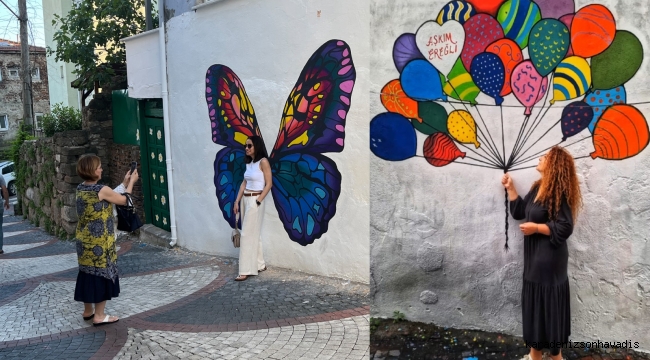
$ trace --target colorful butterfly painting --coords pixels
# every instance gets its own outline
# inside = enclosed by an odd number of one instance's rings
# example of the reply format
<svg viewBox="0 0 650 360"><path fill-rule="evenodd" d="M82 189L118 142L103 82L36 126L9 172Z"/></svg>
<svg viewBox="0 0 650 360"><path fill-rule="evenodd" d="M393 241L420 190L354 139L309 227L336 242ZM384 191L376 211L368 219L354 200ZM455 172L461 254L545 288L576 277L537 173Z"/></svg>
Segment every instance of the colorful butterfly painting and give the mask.
<svg viewBox="0 0 650 360"><path fill-rule="evenodd" d="M310 244L327 232L329 222L336 214L336 204L341 191L341 175L334 161L322 154L329 152L340 152L344 149L345 123L350 106L352 93L356 78L356 73L349 46L342 40L330 40L321 46L309 59L303 69L285 104L277 139L269 158L273 181L272 193L276 209L290 239L304 246ZM243 146L249 136L261 134L254 109L238 76L227 65L211 65L206 74L206 98L211 125L212 141L225 147L217 153L214 163L216 194L222 214L231 227L235 227L234 203L245 171L245 155Z"/></svg>

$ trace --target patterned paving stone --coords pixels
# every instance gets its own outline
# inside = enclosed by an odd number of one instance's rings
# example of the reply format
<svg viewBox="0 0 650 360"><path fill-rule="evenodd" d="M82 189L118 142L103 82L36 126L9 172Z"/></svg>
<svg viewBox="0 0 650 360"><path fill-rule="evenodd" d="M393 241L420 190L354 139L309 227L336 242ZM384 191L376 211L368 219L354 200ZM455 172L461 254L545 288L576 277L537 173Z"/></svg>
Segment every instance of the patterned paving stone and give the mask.
<svg viewBox="0 0 650 360"><path fill-rule="evenodd" d="M92 326L91 321L84 321L81 316L83 305L73 300L75 283L68 280L58 282L44 282L31 292L20 298L0 307L0 322L7 331L0 332L0 342L24 339L58 333ZM168 304L193 293L210 283L218 276L219 270L211 266L205 266L178 270L128 278L120 279L121 293L119 297L107 302L106 312L124 318Z"/></svg>
<svg viewBox="0 0 650 360"><path fill-rule="evenodd" d="M282 280L278 278L269 279L262 275L242 282L229 281L223 286L183 306L164 313L151 316L146 320L154 322L204 325L258 322L308 316L362 307L368 304L368 298L359 293L337 289L333 286L297 280Z"/></svg>
<svg viewBox="0 0 650 360"><path fill-rule="evenodd" d="M24 221L14 221L10 222L5 218L3 222L3 231L6 232L24 231L28 230L32 230L36 228L36 227L31 224L27 221L23 220Z"/></svg>
<svg viewBox="0 0 650 360"><path fill-rule="evenodd" d="M129 336L125 345L115 358L124 359L158 358L163 359L369 359L369 316L357 316L340 320L259 330L211 333L168 332L151 330L139 331L129 328Z"/></svg>
<svg viewBox="0 0 650 360"><path fill-rule="evenodd" d="M105 340L105 331L98 331L92 333L34 344L18 346L9 348L0 349L0 359L60 359L83 360L89 359L101 346Z"/></svg>
<svg viewBox="0 0 650 360"><path fill-rule="evenodd" d="M14 233L8 232L3 228L4 239L3 239L4 245L17 245L34 243L39 242L48 242L56 238L46 233L36 229L33 231L22 230Z"/></svg>
<svg viewBox="0 0 650 360"><path fill-rule="evenodd" d="M66 254L43 257L35 258L30 258L8 259L0 258L0 284L11 282L20 281L31 278L63 271L68 269L77 268L78 264L76 254Z"/></svg>
<svg viewBox="0 0 650 360"><path fill-rule="evenodd" d="M75 252L75 244L71 241L56 241L56 242L42 246L37 247L33 247L29 249L18 252L10 253L6 254L2 259L22 258L34 258L55 255L73 253Z"/></svg>
<svg viewBox="0 0 650 360"><path fill-rule="evenodd" d="M1 257L4 258L11 253L17 252L33 248L47 244L47 242L39 242L37 243L31 243L19 245L5 245L4 244L3 249L6 255L5 256Z"/></svg>
<svg viewBox="0 0 650 360"><path fill-rule="evenodd" d="M25 285L25 283L15 283L17 284L5 285L0 285L0 301L12 295L13 295L22 289Z"/></svg>

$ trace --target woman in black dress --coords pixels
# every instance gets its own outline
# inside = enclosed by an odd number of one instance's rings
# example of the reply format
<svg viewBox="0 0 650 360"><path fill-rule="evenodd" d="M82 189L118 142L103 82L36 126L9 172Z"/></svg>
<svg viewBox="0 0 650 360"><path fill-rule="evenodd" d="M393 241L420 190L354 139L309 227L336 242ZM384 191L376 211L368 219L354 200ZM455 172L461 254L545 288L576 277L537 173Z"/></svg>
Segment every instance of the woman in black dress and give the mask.
<svg viewBox="0 0 650 360"><path fill-rule="evenodd" d="M552 360L562 360L561 350L562 344L567 344L570 336L570 299L569 282L567 274L568 256L567 240L572 233L575 218L582 205L581 194L573 158L564 148L555 145L547 154L542 156L536 169L540 172L541 178L534 183L528 193L523 199L518 195L510 175L505 173L501 181L507 191L510 202L510 212L514 219L527 221L519 226L524 235L524 264L522 298L522 319L524 340L531 349L524 359L535 360L542 360L542 348L550 348Z"/></svg>

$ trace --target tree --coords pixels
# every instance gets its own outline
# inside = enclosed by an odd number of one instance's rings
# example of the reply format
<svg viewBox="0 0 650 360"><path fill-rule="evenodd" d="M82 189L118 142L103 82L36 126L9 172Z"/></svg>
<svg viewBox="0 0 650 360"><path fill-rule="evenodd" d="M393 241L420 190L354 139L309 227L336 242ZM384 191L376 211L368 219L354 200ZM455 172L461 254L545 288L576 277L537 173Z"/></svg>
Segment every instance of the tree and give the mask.
<svg viewBox="0 0 650 360"><path fill-rule="evenodd" d="M93 90L111 83L116 75L126 75L126 59L125 44L119 40L145 31L144 0L82 0L73 2L72 10L64 17L57 15L51 24L57 29L53 36L57 49L47 48L48 55L54 54L56 61L62 61L78 65L74 73L78 77L71 85L82 91L82 104L85 104L85 99ZM153 23L157 25L157 18Z"/></svg>

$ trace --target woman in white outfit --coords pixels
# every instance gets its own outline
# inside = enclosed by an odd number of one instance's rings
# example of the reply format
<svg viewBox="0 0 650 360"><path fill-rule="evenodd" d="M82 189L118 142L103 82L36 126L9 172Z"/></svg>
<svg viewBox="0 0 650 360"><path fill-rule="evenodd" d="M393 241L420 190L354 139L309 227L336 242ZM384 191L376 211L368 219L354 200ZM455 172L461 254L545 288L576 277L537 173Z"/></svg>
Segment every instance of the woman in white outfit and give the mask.
<svg viewBox="0 0 650 360"><path fill-rule="evenodd" d="M235 215L241 210L242 226L240 245L239 268L239 276L234 280L243 281L252 275L258 275L258 272L266 270L266 266L262 255L261 231L265 204L264 200L272 186L272 174L265 146L261 137L251 136L246 141L245 148L246 160L246 170L234 207Z"/></svg>

